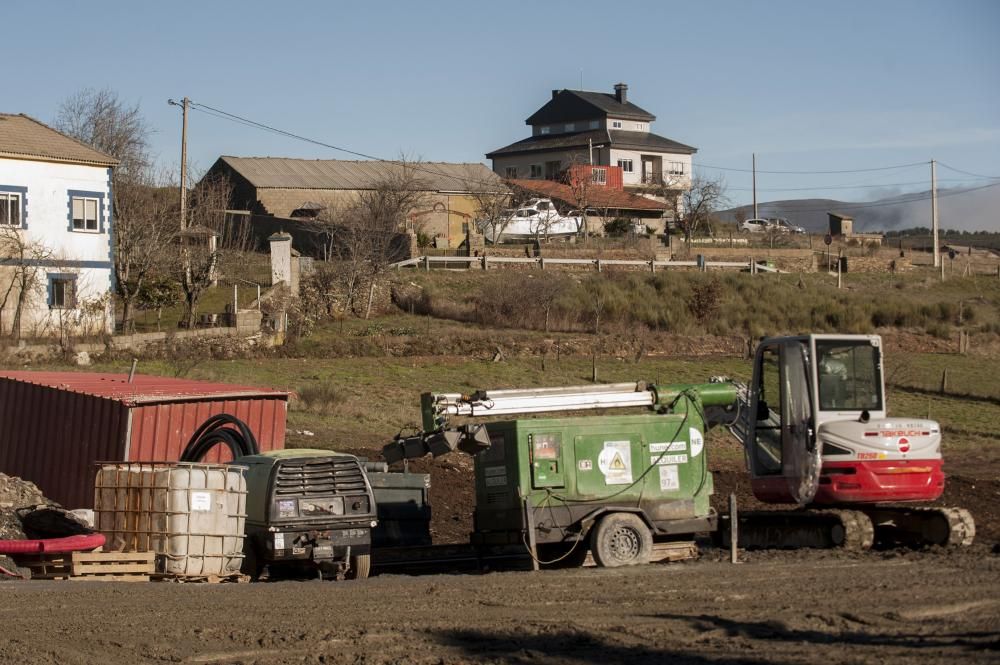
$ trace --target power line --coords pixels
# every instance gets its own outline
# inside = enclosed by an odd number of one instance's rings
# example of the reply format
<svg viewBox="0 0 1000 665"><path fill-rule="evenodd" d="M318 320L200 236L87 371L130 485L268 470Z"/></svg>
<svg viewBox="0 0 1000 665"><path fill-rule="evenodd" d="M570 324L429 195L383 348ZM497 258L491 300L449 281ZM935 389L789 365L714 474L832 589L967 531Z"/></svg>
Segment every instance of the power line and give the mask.
<svg viewBox="0 0 1000 665"><path fill-rule="evenodd" d="M889 201L883 201L871 203L859 203L837 202L836 207L843 210L854 210L892 206L931 200L931 193L927 192L917 195L912 195L908 197L902 197ZM938 194L937 199L967 194L972 192L1000 186L1000 181L987 185L942 193ZM781 211L790 213L819 212L829 210L830 206L797 208L793 207L781 206Z"/></svg>
<svg viewBox="0 0 1000 665"><path fill-rule="evenodd" d="M298 140L377 162L394 164L399 162L382 158L300 135L215 108L206 104L190 102L192 108L216 117ZM495 182L469 177L460 176L430 169L419 163L408 165L415 171L419 171L463 182L479 185L495 185Z"/></svg>
<svg viewBox="0 0 1000 665"><path fill-rule="evenodd" d="M755 173L795 175L817 175L858 173L893 170L927 165L930 162L917 162L913 163L890 166L857 169L837 170L819 170L807 171L785 170L765 170L757 169ZM705 168L717 170L738 172L753 173L754 169L715 166L700 163L693 165L697 168Z"/></svg>
<svg viewBox="0 0 1000 665"><path fill-rule="evenodd" d="M953 171L966 175L973 176L979 178L993 180L1000 180L1000 176L989 176L977 174L966 171L961 170L950 166L942 162L938 161L937 163L941 166Z"/></svg>
<svg viewBox="0 0 1000 665"><path fill-rule="evenodd" d="M928 182L924 180L901 183L863 184L829 185L825 186L821 185L809 187L775 188L757 188L757 192L807 191L841 189L865 189L870 188L875 189L889 187L897 187L921 185L926 186ZM969 179L957 178L949 179L938 179L939 182L967 182ZM752 191L751 188L729 187L726 188L736 191Z"/></svg>

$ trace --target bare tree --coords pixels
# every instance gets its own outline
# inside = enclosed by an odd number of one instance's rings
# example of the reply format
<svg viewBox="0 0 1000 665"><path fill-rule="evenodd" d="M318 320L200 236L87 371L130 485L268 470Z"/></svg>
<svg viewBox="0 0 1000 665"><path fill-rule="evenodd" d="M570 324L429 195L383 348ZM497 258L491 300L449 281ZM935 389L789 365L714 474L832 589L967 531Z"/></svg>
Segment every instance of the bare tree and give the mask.
<svg viewBox="0 0 1000 665"><path fill-rule="evenodd" d="M701 228L708 226L712 214L726 203L725 184L722 177L712 179L699 177L692 178L691 187L682 194L683 210L678 223L679 228L684 232L685 241L689 244L693 235Z"/></svg>
<svg viewBox="0 0 1000 665"><path fill-rule="evenodd" d="M137 298L144 290L146 280L155 274L166 270L169 261L175 254L169 250L174 241L176 232L174 220L178 211L172 193L158 187L146 174L134 174L135 177L123 178L113 190L115 215L114 240L114 265L116 290L122 305L121 328L126 333L134 329L134 321Z"/></svg>
<svg viewBox="0 0 1000 665"><path fill-rule="evenodd" d="M421 205L426 195L427 187L420 179L416 163L401 160L392 164L384 177L367 189L360 192L345 219L350 243L350 261L360 269L353 279L356 291L357 277L363 274L368 283L368 290L364 311L364 319L370 317L376 286L391 262L398 257L402 249L402 239L400 232L405 226L407 213Z"/></svg>
<svg viewBox="0 0 1000 665"><path fill-rule="evenodd" d="M108 88L100 89L87 88L77 92L62 102L54 123L57 129L119 160L114 176L116 183L122 178L141 177L147 170L151 162L149 154L149 138L151 131L137 104L131 106L121 100L116 92Z"/></svg>
<svg viewBox="0 0 1000 665"><path fill-rule="evenodd" d="M231 196L231 184L225 177L202 179L192 190L188 208L188 217L184 230L176 229L180 245L180 261L176 268L184 297L186 325L190 328L194 327L198 301L204 292L216 280L220 270L222 251L226 249L244 249L238 246L243 235L233 237L228 231L226 210Z"/></svg>
<svg viewBox="0 0 1000 665"><path fill-rule="evenodd" d="M40 242L28 240L17 227L0 226L0 257L4 266L1 274L5 273L2 284L3 293L0 297L0 318L13 297L14 311L9 329L12 337L16 340L20 340L22 333L22 322L25 309L29 302L32 293L40 289L42 270L41 263L52 256L52 251ZM0 319L0 333L5 329Z"/></svg>
<svg viewBox="0 0 1000 665"><path fill-rule="evenodd" d="M115 287L122 305L122 330L128 332L134 327L135 300L146 278L161 264L170 239L166 221L175 211L168 197L158 190L149 153L149 139L151 131L137 104L128 106L112 89L88 89L76 92L61 103L55 122L57 129L119 160L118 166L113 170L112 205L115 217L113 232Z"/></svg>
<svg viewBox="0 0 1000 665"><path fill-rule="evenodd" d="M559 300L568 291L570 280L563 274L549 274L533 275L529 273L530 279L525 280L522 285L524 299L542 311L543 317L543 326L546 333L550 332L551 313L555 308Z"/></svg>
<svg viewBox="0 0 1000 665"><path fill-rule="evenodd" d="M475 204L475 221L478 231L484 234L494 244L498 244L503 233L510 221L513 213L511 209L516 205L514 193L505 186L498 183L482 183L475 181L471 184L470 195Z"/></svg>

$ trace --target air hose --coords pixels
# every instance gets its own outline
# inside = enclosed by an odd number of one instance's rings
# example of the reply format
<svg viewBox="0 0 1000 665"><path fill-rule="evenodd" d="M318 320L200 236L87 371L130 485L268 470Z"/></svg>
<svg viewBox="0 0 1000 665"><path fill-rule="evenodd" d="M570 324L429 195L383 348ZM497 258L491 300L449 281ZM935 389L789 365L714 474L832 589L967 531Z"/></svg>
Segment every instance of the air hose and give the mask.
<svg viewBox="0 0 1000 665"><path fill-rule="evenodd" d="M216 444L223 444L228 447L234 459L244 456L260 453L258 443L252 431L243 421L229 414L224 413L215 415L207 419L194 433L180 458L180 462L200 462Z"/></svg>

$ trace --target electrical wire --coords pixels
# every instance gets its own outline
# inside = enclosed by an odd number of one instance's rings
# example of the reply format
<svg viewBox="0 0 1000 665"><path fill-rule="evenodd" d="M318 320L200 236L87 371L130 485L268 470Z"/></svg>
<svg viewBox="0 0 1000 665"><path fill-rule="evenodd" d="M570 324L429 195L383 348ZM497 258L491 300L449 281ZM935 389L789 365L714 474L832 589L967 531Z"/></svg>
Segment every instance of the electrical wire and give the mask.
<svg viewBox="0 0 1000 665"><path fill-rule="evenodd" d="M219 109L210 105L191 101L188 107L214 117L348 154L356 157L388 164L394 164L398 162L298 134ZM896 170L926 165L931 162L923 161L911 163L887 166L852 169L826 170L777 170L757 169L755 173L766 174L799 175L820 175L866 173ZM470 177L457 175L436 170L420 162L409 165L413 170L480 186L493 186L496 182ZM757 191L802 191L832 189L850 189L855 187L844 185L795 188L760 189ZM754 169L727 167L705 164L694 164L692 168L702 168L733 172L754 173ZM840 207L847 209L857 209L909 202L910 201L893 201L893 202L874 204L845 204ZM1000 180L1000 177L975 174L938 162L946 168L959 173L989 180ZM992 186L988 185L948 194L942 194L938 197L961 194ZM794 212L810 212L814 210L825 210L825 207L821 209L801 209ZM911 183L899 183L880 186L906 186ZM860 185L856 188L869 187L881 187L878 185ZM912 201L926 200L931 197L927 195ZM732 188L741 191L749 191L742 188Z"/></svg>
<svg viewBox="0 0 1000 665"><path fill-rule="evenodd" d="M715 166L701 163L693 165L694 167L725 171L765 174L802 175L817 175L840 174L860 173L893 170L907 168L924 165L928 165L930 161L888 166L856 169L834 170L769 170L728 167Z"/></svg>
<svg viewBox="0 0 1000 665"><path fill-rule="evenodd" d="M955 168L946 164L942 162L938 161L937 164L945 168L955 172L979 178L994 180L1000 180L1000 176L988 176L974 173Z"/></svg>

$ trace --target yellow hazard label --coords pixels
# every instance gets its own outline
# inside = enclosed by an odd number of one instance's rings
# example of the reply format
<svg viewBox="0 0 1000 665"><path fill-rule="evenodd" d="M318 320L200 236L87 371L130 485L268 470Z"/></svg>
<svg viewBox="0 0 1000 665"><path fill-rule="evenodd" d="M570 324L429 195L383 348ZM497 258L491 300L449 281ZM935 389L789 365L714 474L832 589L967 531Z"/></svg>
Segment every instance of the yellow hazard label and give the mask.
<svg viewBox="0 0 1000 665"><path fill-rule="evenodd" d="M620 454L616 453L610 463L608 467L612 470L625 470L626 466L623 461Z"/></svg>

